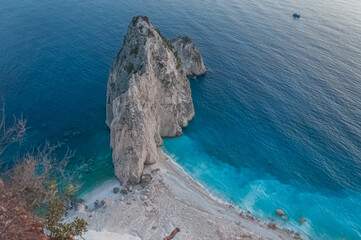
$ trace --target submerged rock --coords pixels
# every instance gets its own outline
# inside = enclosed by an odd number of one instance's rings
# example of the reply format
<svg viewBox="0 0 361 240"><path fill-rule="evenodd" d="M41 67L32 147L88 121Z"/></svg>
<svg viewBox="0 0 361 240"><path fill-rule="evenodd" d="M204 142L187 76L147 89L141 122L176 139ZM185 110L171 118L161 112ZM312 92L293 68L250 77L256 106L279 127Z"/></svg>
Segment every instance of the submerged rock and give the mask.
<svg viewBox="0 0 361 240"><path fill-rule="evenodd" d="M301 224L307 221L305 218L300 218L299 223L301 223Z"/></svg>
<svg viewBox="0 0 361 240"><path fill-rule="evenodd" d="M194 116L194 111L189 80L186 75L204 73L205 69L198 51L192 42L183 38L172 41L175 47L161 35L160 31L152 25L148 18L144 16L134 17L128 28L127 33L124 38L123 47L120 51L111 69L108 81L107 92L107 118L106 122L110 129L111 135L111 146L113 150L113 160L116 177L125 185L139 183L145 164L154 164L162 155L159 146L163 145L162 137L176 137L182 135L182 130ZM177 54L172 50L176 48Z"/></svg>
<svg viewBox="0 0 361 240"><path fill-rule="evenodd" d="M280 209L276 209L275 212L280 216L285 216L285 215L284 211Z"/></svg>

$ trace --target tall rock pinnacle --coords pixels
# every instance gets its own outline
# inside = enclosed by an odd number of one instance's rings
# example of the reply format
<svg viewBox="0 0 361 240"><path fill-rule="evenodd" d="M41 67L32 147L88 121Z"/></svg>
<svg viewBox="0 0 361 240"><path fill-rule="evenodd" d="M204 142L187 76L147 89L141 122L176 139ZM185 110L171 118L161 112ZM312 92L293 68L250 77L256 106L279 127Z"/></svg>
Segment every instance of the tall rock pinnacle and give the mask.
<svg viewBox="0 0 361 240"><path fill-rule="evenodd" d="M187 126L189 121L193 118L194 114L190 85L187 75L197 75L205 73L205 68L198 50L189 38L181 37L168 41L163 37L158 29L153 26L147 17L143 16L133 17L124 38L123 47L118 54L110 72L107 89L107 98L106 121L111 133L111 146L113 150L113 160L116 176L124 185L139 183L145 165L154 163L163 155L159 148L163 144L162 137L176 137L182 135L182 128Z"/></svg>

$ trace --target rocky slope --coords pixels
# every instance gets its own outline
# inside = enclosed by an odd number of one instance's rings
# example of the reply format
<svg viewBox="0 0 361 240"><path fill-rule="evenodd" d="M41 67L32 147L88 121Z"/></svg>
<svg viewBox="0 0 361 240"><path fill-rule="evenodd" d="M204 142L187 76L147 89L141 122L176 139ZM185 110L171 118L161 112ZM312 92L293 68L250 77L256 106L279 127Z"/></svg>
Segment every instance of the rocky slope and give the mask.
<svg viewBox="0 0 361 240"><path fill-rule="evenodd" d="M187 74L197 75L205 72L203 61L197 49L190 39L183 37L168 41L162 36L159 30L152 25L147 17L143 16L133 17L128 29L123 44L109 75L107 90L107 121L111 134L111 146L113 150L113 160L116 176L124 185L138 183L142 174L145 164L153 164L162 154L158 147L163 144L162 137L176 137L182 135L182 128L187 126L189 121L194 117L194 111L190 86Z"/></svg>

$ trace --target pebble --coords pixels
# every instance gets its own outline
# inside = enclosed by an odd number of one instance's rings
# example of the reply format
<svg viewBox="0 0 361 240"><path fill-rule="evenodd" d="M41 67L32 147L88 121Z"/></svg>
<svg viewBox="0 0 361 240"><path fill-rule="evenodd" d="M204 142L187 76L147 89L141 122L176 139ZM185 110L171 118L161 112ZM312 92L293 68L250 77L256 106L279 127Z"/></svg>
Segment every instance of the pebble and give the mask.
<svg viewBox="0 0 361 240"><path fill-rule="evenodd" d="M129 193L128 192L124 187L120 192L120 193L125 194Z"/></svg>
<svg viewBox="0 0 361 240"><path fill-rule="evenodd" d="M153 207L151 206L146 206L145 209L146 212L151 212L153 209Z"/></svg>
<svg viewBox="0 0 361 240"><path fill-rule="evenodd" d="M132 185L128 185L127 187L127 191L130 192L132 192L133 188L133 186Z"/></svg>

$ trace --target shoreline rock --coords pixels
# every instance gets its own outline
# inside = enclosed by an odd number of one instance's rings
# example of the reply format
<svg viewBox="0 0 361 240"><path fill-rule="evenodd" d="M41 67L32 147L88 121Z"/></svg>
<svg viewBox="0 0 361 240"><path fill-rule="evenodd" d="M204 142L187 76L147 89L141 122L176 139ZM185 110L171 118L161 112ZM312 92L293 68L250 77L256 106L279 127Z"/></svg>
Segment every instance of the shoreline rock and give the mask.
<svg viewBox="0 0 361 240"><path fill-rule="evenodd" d="M172 41L173 45L151 23L146 16L137 16L132 19L124 38L123 47L118 54L116 60L111 69L108 81L107 92L107 118L106 122L111 131L111 147L113 151L113 160L116 178L125 186L139 183L144 169L144 165L153 164L164 155L158 148L164 144L162 138L182 136L182 130L194 116L194 111L189 80L187 74L197 74L205 72L203 61L198 50L189 38L181 37Z"/></svg>

